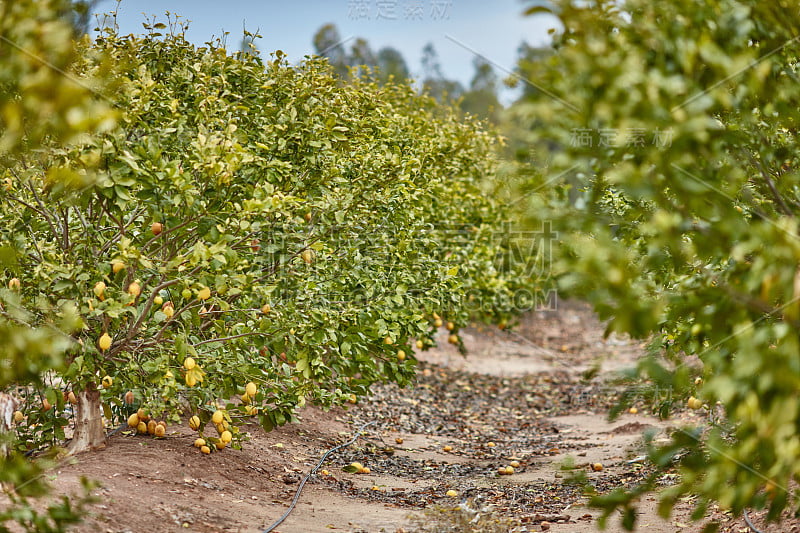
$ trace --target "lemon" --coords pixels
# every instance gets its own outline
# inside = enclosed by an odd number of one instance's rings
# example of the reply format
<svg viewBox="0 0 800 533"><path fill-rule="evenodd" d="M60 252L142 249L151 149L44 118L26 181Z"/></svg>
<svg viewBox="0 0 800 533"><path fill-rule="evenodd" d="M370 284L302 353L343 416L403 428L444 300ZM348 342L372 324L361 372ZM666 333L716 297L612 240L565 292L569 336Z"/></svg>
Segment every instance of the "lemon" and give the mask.
<svg viewBox="0 0 800 533"><path fill-rule="evenodd" d="M113 384L113 378L109 376L104 376L101 382L103 387L106 388L110 388Z"/></svg>
<svg viewBox="0 0 800 533"><path fill-rule="evenodd" d="M200 427L201 422L199 417L196 414L189 419L189 425L191 429L196 430Z"/></svg>
<svg viewBox="0 0 800 533"><path fill-rule="evenodd" d="M257 387L255 383L251 382L250 382L245 386L246 393L249 397L253 397L256 395L257 391Z"/></svg>
<svg viewBox="0 0 800 533"><path fill-rule="evenodd" d="M24 417L24 415L22 412L17 410L13 414L13 418L15 423L19 423L23 421Z"/></svg>
<svg viewBox="0 0 800 533"><path fill-rule="evenodd" d="M218 410L213 413L213 414L211 419L214 424L221 424L224 420L224 414L222 410Z"/></svg>
<svg viewBox="0 0 800 533"><path fill-rule="evenodd" d="M197 296L199 300L205 300L209 299L211 295L211 291L209 287L204 287L198 291L198 295Z"/></svg>
<svg viewBox="0 0 800 533"><path fill-rule="evenodd" d="M105 351L109 349L112 343L112 339L107 333L103 333L98 340L98 346L101 351Z"/></svg>
<svg viewBox="0 0 800 533"><path fill-rule="evenodd" d="M187 370L191 370L195 368L196 366L196 361L191 357L187 357L184 361L184 368Z"/></svg>
<svg viewBox="0 0 800 533"><path fill-rule="evenodd" d="M102 301L104 298L104 292L106 288L106 284L104 282L100 281L95 284L95 285L93 289L94 294Z"/></svg>
<svg viewBox="0 0 800 533"><path fill-rule="evenodd" d="M206 445L206 441L202 438L197 438L194 443L194 446L198 448L200 448Z"/></svg>
<svg viewBox="0 0 800 533"><path fill-rule="evenodd" d="M200 448L200 449L202 453L206 454L210 454L211 452L209 447L205 445Z"/></svg>
<svg viewBox="0 0 800 533"><path fill-rule="evenodd" d="M446 496L449 497L453 497L453 498L458 496L458 492L454 490L451 489L446 492Z"/></svg>
<svg viewBox="0 0 800 533"><path fill-rule="evenodd" d="M226 444L231 442L232 440L232 434L229 430L224 430L220 436L220 440Z"/></svg>
<svg viewBox="0 0 800 533"><path fill-rule="evenodd" d="M404 350L398 350L397 354L397 358L400 362L401 361L405 360L406 356L406 354Z"/></svg>
<svg viewBox="0 0 800 533"><path fill-rule="evenodd" d="M139 419L137 413L132 413L128 418L127 423L129 427L134 428L138 427L139 421Z"/></svg>
<svg viewBox="0 0 800 533"><path fill-rule="evenodd" d="M127 292L134 297L138 297L141 293L141 287L139 283L135 281L128 286Z"/></svg>

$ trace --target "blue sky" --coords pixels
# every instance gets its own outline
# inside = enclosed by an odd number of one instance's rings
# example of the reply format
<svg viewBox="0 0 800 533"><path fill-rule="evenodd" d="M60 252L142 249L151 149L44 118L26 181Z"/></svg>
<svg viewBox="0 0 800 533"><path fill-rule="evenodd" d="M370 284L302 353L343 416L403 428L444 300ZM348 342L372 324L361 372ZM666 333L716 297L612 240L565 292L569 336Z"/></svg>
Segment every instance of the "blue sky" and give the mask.
<svg viewBox="0 0 800 533"><path fill-rule="evenodd" d="M343 39L350 37L364 37L375 51L384 46L393 46L403 54L413 74L419 75L421 52L426 43L433 42L439 55L445 76L467 84L472 76L473 51L484 56L497 66L498 75L506 77L504 70L513 70L518 45L524 40L531 44L544 44L550 41L546 30L556 26L555 19L543 16L525 17L521 16L526 4L520 0L353 0L301 0L296 2L271 0L190 1L186 0L123 0L119 7L117 19L122 33L141 33L144 15L163 15L166 10L180 15L191 22L187 37L198 45L227 31L230 49L239 46L243 24L251 31L259 29L263 37L257 44L263 54L281 48L294 63L313 51L312 38L318 28L329 22L336 24ZM99 4L97 11L111 11L115 6L114 2L106 1Z"/></svg>

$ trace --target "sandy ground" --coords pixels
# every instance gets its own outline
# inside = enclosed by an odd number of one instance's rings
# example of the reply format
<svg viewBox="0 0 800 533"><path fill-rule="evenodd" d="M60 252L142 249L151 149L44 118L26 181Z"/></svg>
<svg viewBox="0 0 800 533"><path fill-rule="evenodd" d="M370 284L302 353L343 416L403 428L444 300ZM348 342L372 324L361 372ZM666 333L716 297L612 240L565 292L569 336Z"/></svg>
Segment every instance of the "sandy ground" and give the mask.
<svg viewBox="0 0 800 533"><path fill-rule="evenodd" d="M358 442L329 458L319 475L310 479L289 519L274 530L280 533L353 532L434 532L463 531L444 510L466 508L469 516L513 519L516 525L475 531L545 531L577 533L597 531L597 511L587 507L583 493L566 482L565 464L584 474L600 492L637 482L644 468L640 462L630 462L641 452L642 431L662 431L670 425L647 414L645 408L610 422L605 415L618 393L604 381L610 374L633 363L643 350L639 343L617 338L602 339L602 326L584 304L568 303L559 310L528 314L513 334L488 327L467 329L462 335L470 355L464 358L445 342L447 332L441 331L440 347L420 354L420 382L405 391L391 385L376 386L374 397L346 410L304 409L301 422L266 433L256 425L245 428L252 436L242 449L202 456L191 444L196 436L186 425L171 428L167 438L160 440L117 433L105 450L80 455L51 473L58 494L76 492L81 475L102 484L94 493L99 498L76 531L87 532L221 531L262 532L286 510L302 477L313 468L326 450L349 439L360 424L374 422ZM690 504L683 502L669 521L656 516L654 498L645 498L641 503L638 530L650 532L699 532L701 527L686 520ZM371 474L355 475L341 469L356 459L372 469ZM714 514L723 521L723 532L750 531L741 521L727 521L721 513ZM516 460L520 465L513 475L497 475L497 468ZM614 518L606 531L623 531ZM590 380L582 377L592 367L600 370ZM603 471L592 471L592 463L602 463ZM447 497L447 490L457 490L457 497Z"/></svg>

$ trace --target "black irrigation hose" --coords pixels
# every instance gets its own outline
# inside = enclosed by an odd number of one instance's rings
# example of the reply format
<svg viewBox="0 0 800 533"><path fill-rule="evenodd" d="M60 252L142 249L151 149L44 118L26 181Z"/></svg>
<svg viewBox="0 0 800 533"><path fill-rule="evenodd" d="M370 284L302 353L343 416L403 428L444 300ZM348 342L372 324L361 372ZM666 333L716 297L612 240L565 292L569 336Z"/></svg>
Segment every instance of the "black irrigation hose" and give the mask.
<svg viewBox="0 0 800 533"><path fill-rule="evenodd" d="M262 531L262 533L270 533L284 521L294 509L298 501L305 484L311 476L316 474L317 470L321 467L329 455L354 443L361 435L366 427L376 423L375 420L362 425L356 432L351 440L345 443L336 446L328 450L322 457L317 464L302 480L289 507L280 518L267 528Z"/></svg>
<svg viewBox="0 0 800 533"><path fill-rule="evenodd" d="M746 523L749 528L755 533L764 533L756 527L751 521L748 515L748 513L746 507L743 511L743 516Z"/></svg>

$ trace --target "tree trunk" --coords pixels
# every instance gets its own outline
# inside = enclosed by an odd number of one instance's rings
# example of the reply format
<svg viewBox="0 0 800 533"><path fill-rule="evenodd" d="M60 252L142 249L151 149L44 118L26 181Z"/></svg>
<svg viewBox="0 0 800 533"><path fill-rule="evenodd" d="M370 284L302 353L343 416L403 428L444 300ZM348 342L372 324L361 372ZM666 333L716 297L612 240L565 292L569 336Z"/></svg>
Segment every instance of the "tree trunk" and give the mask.
<svg viewBox="0 0 800 533"><path fill-rule="evenodd" d="M89 383L85 389L76 393L77 402L75 416L75 428L73 438L68 448L68 454L73 455L85 451L100 449L105 447L106 435L102 417L99 391L94 383Z"/></svg>

